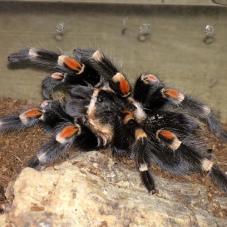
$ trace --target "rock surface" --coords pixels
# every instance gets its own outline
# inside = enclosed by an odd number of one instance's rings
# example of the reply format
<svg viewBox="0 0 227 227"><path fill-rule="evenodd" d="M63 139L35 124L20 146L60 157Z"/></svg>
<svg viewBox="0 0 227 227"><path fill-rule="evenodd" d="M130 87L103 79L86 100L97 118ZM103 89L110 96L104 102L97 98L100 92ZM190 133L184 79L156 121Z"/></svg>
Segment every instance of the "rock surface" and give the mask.
<svg viewBox="0 0 227 227"><path fill-rule="evenodd" d="M25 168L19 176L13 186L9 186L7 194L8 198L13 191L14 199L12 205L4 215L0 215L0 226L15 226L19 227L30 226L50 227L55 226L98 226L102 227L113 226L208 226L227 226L227 219L214 217L211 211L208 199L206 187L198 184L185 183L164 179L160 177L155 177L156 183L160 192L155 195L150 195L141 184L137 171L128 167L121 163L117 163L111 158L108 155L96 152L80 153L72 159L46 169L41 171L37 171L30 168ZM217 200L223 201L222 206L226 206L226 196L222 199L217 197Z"/></svg>

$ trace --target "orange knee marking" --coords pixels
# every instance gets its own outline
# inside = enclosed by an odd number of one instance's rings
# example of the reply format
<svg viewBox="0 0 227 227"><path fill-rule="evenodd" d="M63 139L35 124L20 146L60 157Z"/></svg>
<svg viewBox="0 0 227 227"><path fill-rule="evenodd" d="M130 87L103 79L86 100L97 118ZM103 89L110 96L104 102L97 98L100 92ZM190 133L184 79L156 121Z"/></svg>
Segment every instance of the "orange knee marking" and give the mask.
<svg viewBox="0 0 227 227"><path fill-rule="evenodd" d="M163 91L163 92L165 96L175 99L177 99L182 95L180 91L179 93L179 91L175 89L168 88Z"/></svg>
<svg viewBox="0 0 227 227"><path fill-rule="evenodd" d="M134 120L134 116L132 112L126 111L124 112L123 123L126 124L131 120Z"/></svg>
<svg viewBox="0 0 227 227"><path fill-rule="evenodd" d="M42 111L37 108L36 108L29 110L25 112L25 116L31 118L36 118L41 117L42 113Z"/></svg>
<svg viewBox="0 0 227 227"><path fill-rule="evenodd" d="M120 81L120 85L119 85L121 93L124 95L127 95L130 91L130 87L129 82L125 79L121 79Z"/></svg>
<svg viewBox="0 0 227 227"><path fill-rule="evenodd" d="M64 76L63 73L57 72L53 72L55 73L51 74L51 77L56 80L63 80Z"/></svg>
<svg viewBox="0 0 227 227"><path fill-rule="evenodd" d="M159 81L157 77L155 75L151 74L148 74L144 76L146 80L154 82Z"/></svg>
<svg viewBox="0 0 227 227"><path fill-rule="evenodd" d="M66 126L65 129L64 127L60 133L60 137L63 138L69 138L71 137L79 131L79 128L74 126Z"/></svg>
<svg viewBox="0 0 227 227"><path fill-rule="evenodd" d="M68 56L65 56L64 60L64 64L69 68L73 70L79 71L80 69L81 71L82 65L80 63L73 58Z"/></svg>
<svg viewBox="0 0 227 227"><path fill-rule="evenodd" d="M147 75L147 79L151 81L157 81L158 80L156 76L152 74L148 74L150 75Z"/></svg>
<svg viewBox="0 0 227 227"><path fill-rule="evenodd" d="M147 136L147 135L144 131L143 129L139 128L135 130L135 139L138 140L142 138L146 138Z"/></svg>
<svg viewBox="0 0 227 227"><path fill-rule="evenodd" d="M174 133L171 132L167 130L160 130L158 133L158 138L160 136L167 140L170 140L171 141L175 139L175 137Z"/></svg>
<svg viewBox="0 0 227 227"><path fill-rule="evenodd" d="M124 95L124 96L129 94L131 89L128 81L125 77L124 75L119 72L115 74L112 78L112 80L114 83L119 85L119 89L122 95Z"/></svg>

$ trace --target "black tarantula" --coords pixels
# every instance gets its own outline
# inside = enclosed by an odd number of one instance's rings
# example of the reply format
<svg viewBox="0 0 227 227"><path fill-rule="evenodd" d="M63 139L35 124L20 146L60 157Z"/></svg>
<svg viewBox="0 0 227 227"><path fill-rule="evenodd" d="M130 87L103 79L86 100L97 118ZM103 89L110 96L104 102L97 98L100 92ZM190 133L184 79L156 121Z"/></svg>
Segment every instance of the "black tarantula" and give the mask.
<svg viewBox="0 0 227 227"><path fill-rule="evenodd" d="M135 161L143 183L149 192L155 193L155 184L149 166L154 164L174 174L185 175L197 172L208 174L215 184L219 186L223 191L227 191L227 176L212 160L212 156L206 144L204 135L202 132L204 127L208 128L212 133L222 140L227 141L227 133L221 126L209 107L191 97L184 94L176 89L167 87L157 76L150 73L144 73L138 77L133 90L126 78L101 51L90 49L75 49L72 57L42 49L30 48L11 54L8 59L11 64L29 63L49 69L52 73L42 81L42 93L45 100L41 103L40 107L27 110L19 115L0 117L0 132L4 133L15 130L22 130L40 123L54 134L48 143L41 147L37 154L29 161L28 166L35 168L39 168L52 162L73 145L85 151L110 147L115 155L128 155Z"/></svg>

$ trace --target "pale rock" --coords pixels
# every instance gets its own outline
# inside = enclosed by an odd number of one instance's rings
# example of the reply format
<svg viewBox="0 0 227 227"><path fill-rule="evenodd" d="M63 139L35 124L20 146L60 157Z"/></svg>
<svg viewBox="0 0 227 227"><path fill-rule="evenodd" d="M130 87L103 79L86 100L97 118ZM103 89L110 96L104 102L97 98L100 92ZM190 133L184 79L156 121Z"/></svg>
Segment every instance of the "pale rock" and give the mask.
<svg viewBox="0 0 227 227"><path fill-rule="evenodd" d="M6 219L5 215L0 215L0 225L1 227L6 226Z"/></svg>
<svg viewBox="0 0 227 227"><path fill-rule="evenodd" d="M208 201L206 188L198 184L186 183L181 183L171 180L155 177L156 184L159 190L159 194L153 195L149 194L141 184L137 171L128 167L121 163L116 163L107 155L97 152L90 152L88 153L80 153L72 159L40 171L29 168L25 168L18 177L13 187L14 200L10 209L4 216L0 216L0 226L4 226L5 218L7 223L17 227L32 226L45 227L60 226L64 227L77 226L75 227L84 226L102 227L113 226L117 227L124 226L134 227L141 226L227 226L227 220L214 217L212 213L208 208Z"/></svg>

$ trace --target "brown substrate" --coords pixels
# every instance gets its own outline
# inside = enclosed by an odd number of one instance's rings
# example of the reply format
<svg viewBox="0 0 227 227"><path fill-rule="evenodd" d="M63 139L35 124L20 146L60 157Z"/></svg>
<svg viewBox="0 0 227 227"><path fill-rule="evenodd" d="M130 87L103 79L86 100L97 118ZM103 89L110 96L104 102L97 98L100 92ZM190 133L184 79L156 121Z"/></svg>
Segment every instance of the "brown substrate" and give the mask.
<svg viewBox="0 0 227 227"><path fill-rule="evenodd" d="M45 143L48 137L46 133L38 126L19 133L11 133L3 135L0 135L0 205L5 202L4 191L10 181L16 178L16 177L25 166L27 162L32 156L37 151L41 144ZM155 175L164 177L164 178L177 180L181 182L194 182L199 183L205 185L208 189L208 196L210 200L213 211L216 216L223 217L227 217L227 210L221 208L214 202L213 198L217 196L222 196L224 193L219 192L217 188L210 182L209 177L202 177L197 174L190 176L183 177L179 177L173 176L167 173L162 171L157 167L152 167ZM0 100L0 116L4 116L7 115L28 109L30 107L34 106L34 104L23 101L14 100L12 99L5 98ZM214 152L216 156L218 164L225 170L227 171L227 146L217 140L213 138L212 140ZM129 168L133 166L132 162L124 158L121 162L125 162ZM116 162L119 158L115 158Z"/></svg>

